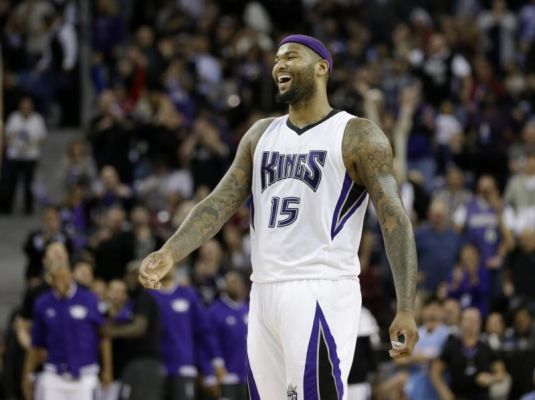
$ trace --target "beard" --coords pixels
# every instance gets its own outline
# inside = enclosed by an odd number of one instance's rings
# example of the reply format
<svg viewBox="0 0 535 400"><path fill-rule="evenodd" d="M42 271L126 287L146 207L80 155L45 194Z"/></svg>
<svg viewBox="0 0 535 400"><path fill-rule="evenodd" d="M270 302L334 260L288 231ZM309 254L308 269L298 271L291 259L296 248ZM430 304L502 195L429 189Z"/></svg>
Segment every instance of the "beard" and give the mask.
<svg viewBox="0 0 535 400"><path fill-rule="evenodd" d="M294 75L290 86L285 92L278 91L276 95L276 101L279 103L291 105L303 101L307 100L313 96L316 90L316 82L314 79L314 69L313 66L296 75Z"/></svg>

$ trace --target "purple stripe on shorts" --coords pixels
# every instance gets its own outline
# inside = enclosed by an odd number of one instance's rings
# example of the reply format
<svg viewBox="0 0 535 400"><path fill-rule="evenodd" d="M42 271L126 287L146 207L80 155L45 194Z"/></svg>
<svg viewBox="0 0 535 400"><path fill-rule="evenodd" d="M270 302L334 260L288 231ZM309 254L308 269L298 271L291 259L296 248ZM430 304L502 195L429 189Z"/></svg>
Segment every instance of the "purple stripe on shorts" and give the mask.
<svg viewBox="0 0 535 400"><path fill-rule="evenodd" d="M260 398L256 384L249 361L247 356L247 383L249 395L250 400L260 400Z"/></svg>
<svg viewBox="0 0 535 400"><path fill-rule="evenodd" d="M319 361L318 357L320 344L319 341L323 340L328 349L330 365L332 365L332 375L335 382L337 393L339 399L343 399L343 385L341 377L340 362L337 353L336 344L319 303L316 303L316 310L313 323L312 330L309 342L305 364L304 383L303 382L304 392L304 399L309 400L319 400Z"/></svg>

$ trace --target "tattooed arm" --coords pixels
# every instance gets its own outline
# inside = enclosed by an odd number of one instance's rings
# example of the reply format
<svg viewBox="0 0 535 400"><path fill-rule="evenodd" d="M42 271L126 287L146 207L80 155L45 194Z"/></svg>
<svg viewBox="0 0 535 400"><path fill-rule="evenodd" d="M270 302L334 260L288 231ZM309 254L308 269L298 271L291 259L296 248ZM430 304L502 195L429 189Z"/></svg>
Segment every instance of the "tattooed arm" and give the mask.
<svg viewBox="0 0 535 400"><path fill-rule="evenodd" d="M343 159L349 174L355 182L365 187L375 207L377 216L381 227L388 259L392 269L397 299L397 314L390 330L391 340L398 341L398 336L405 336L405 346L398 349L391 350L391 357L402 357L409 354L417 340L418 335L413 315L416 287L417 261L414 237L410 220L401 201L398 186L393 173L393 159L391 146L389 141L382 131L375 125L366 119L359 118L349 121L344 134L343 147Z"/></svg>
<svg viewBox="0 0 535 400"><path fill-rule="evenodd" d="M140 271L139 280L146 288L159 288L161 279L165 276L175 263L179 261L212 238L243 203L250 194L251 186L254 150L261 136L273 119L269 118L257 121L245 135L240 143L234 161L225 175L215 189L192 209L180 227L167 241L160 250L149 255L143 261Z"/></svg>

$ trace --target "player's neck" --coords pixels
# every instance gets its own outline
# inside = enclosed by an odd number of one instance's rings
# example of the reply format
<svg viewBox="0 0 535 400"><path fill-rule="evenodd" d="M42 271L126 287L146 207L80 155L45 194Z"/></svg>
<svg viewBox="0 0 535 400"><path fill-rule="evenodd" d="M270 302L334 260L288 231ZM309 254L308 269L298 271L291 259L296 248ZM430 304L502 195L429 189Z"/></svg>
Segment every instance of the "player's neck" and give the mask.
<svg viewBox="0 0 535 400"><path fill-rule="evenodd" d="M289 119L292 124L297 127L302 128L315 123L319 121L326 116L333 110L329 103L326 94L319 92L309 99L292 104L289 107Z"/></svg>

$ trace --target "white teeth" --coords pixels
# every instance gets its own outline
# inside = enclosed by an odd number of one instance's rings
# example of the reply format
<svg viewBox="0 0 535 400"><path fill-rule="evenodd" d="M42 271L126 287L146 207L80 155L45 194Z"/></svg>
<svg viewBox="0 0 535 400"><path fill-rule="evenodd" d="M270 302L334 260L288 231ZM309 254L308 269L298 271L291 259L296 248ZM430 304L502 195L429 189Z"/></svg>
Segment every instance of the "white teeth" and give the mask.
<svg viewBox="0 0 535 400"><path fill-rule="evenodd" d="M282 80L289 79L287 80L291 79L291 75L289 74L280 74L278 77L278 82L281 83L284 81Z"/></svg>

